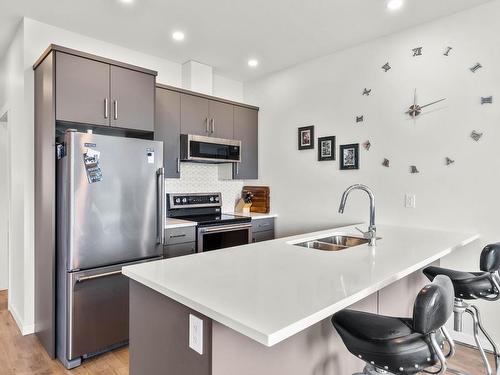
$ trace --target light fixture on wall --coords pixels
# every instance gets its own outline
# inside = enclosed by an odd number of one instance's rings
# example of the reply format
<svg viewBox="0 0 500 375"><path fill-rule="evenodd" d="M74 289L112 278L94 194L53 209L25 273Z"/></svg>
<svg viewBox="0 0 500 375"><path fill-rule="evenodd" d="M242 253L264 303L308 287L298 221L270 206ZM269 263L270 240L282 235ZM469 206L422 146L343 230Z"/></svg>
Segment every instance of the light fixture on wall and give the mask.
<svg viewBox="0 0 500 375"><path fill-rule="evenodd" d="M403 0L388 0L387 3L387 8L392 11L395 11L399 9L403 6Z"/></svg>
<svg viewBox="0 0 500 375"><path fill-rule="evenodd" d="M248 60L248 66L252 68L256 68L259 64L259 61L255 59L252 59Z"/></svg>
<svg viewBox="0 0 500 375"><path fill-rule="evenodd" d="M181 31L176 31L172 33L172 39L178 42L183 41L185 38L185 34Z"/></svg>

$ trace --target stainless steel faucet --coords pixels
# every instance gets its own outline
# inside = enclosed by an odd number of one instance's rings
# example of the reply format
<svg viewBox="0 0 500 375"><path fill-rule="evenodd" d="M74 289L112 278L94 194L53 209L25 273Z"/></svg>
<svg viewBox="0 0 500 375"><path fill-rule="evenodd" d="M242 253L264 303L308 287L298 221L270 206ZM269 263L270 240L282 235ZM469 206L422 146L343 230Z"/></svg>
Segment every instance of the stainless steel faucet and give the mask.
<svg viewBox="0 0 500 375"><path fill-rule="evenodd" d="M339 213L343 214L344 212L346 202L349 195L353 190L360 190L364 191L368 194L370 201L370 221L367 233L363 231L357 227L356 229L362 233L365 238L370 240L369 245L374 247L376 244L376 236L375 213L375 200L374 195L370 188L364 185L360 184L356 184L351 186L346 189L342 196L340 205L339 209Z"/></svg>

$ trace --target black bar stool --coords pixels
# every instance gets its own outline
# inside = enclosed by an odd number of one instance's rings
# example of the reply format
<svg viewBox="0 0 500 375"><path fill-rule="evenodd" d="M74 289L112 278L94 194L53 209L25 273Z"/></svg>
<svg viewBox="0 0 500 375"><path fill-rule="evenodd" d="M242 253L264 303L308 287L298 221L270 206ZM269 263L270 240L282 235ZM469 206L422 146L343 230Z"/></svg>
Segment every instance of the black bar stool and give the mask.
<svg viewBox="0 0 500 375"><path fill-rule="evenodd" d="M475 300L480 299L488 301L496 301L500 299L500 243L487 245L483 250L480 259L480 268L482 272L464 272L438 267L431 266L423 270L424 274L431 280L440 275L445 275L451 278L454 288L455 295L454 306L454 327L455 331L462 332L463 327L462 322L463 313L465 312L472 316L473 324L473 330L474 338L479 350L488 375L493 375L491 366L488 361L484 350L479 339L479 332L480 330L492 346L495 358L495 374L500 375L500 360L497 347L492 339L483 326L479 310L476 306L467 303L463 300ZM453 370L454 374L460 372Z"/></svg>
<svg viewBox="0 0 500 375"><path fill-rule="evenodd" d="M444 374L448 368L446 360L454 354L454 344L444 325L453 312L453 286L450 279L444 276L437 276L433 283L426 286L419 292L414 305L413 318L397 318L351 310L343 310L335 314L332 318L332 323L340 335L348 350L354 355L366 362L363 372L356 375L403 374L408 375L423 372L434 374ZM449 350L447 354L443 353L445 340L448 342ZM439 366L433 373L428 369Z"/></svg>

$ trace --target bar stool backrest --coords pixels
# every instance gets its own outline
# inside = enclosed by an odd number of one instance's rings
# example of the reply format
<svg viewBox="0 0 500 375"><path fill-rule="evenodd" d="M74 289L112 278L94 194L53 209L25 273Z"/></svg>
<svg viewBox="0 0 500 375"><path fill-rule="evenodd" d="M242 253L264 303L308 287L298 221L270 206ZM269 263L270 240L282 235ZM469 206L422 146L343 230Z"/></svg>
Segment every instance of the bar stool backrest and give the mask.
<svg viewBox="0 0 500 375"><path fill-rule="evenodd" d="M440 329L448 320L453 312L454 296L454 290L453 285L449 277L442 275L438 275L431 284L424 287L418 294L414 304L413 317L414 330L419 333L427 335Z"/></svg>
<svg viewBox="0 0 500 375"><path fill-rule="evenodd" d="M484 272L494 273L500 270L500 243L491 244L486 246L482 251L480 259L480 269Z"/></svg>

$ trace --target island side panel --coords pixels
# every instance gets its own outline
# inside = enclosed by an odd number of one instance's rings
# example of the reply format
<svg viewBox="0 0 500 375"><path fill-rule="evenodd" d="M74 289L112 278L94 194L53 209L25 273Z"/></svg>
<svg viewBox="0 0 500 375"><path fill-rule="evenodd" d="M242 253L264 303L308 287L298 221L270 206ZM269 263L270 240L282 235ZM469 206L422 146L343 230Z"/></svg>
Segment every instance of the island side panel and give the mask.
<svg viewBox="0 0 500 375"><path fill-rule="evenodd" d="M399 317L413 317L413 308L416 297L422 288L430 282L425 276L421 269L400 280L393 283L379 291L379 314L383 315ZM431 265L436 266L440 266L440 261L437 261Z"/></svg>
<svg viewBox="0 0 500 375"><path fill-rule="evenodd" d="M274 375L278 374L295 375L313 375L320 374L343 375L350 374L361 371L365 364L349 353L328 318L271 347L267 347L221 324L214 321L212 328L212 375ZM377 313L377 295L376 293L349 307L357 310Z"/></svg>
<svg viewBox="0 0 500 375"><path fill-rule="evenodd" d="M137 282L130 280L130 343L129 347L130 355L130 375L160 374L171 375L211 375L211 364L212 320ZM203 356L189 348L189 313L203 320Z"/></svg>

